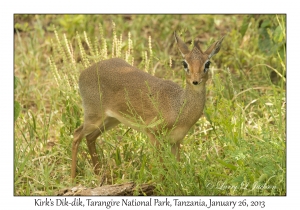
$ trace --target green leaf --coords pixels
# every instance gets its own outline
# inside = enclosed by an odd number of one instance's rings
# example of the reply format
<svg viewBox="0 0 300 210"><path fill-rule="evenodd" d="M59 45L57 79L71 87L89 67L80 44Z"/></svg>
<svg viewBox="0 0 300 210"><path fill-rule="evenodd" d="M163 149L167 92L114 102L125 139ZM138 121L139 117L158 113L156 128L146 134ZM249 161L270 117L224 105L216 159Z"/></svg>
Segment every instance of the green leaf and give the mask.
<svg viewBox="0 0 300 210"><path fill-rule="evenodd" d="M26 32L29 31L29 25L26 21L25 23L20 24L22 23L15 23L14 28L14 29L18 31L22 31Z"/></svg>
<svg viewBox="0 0 300 210"><path fill-rule="evenodd" d="M229 163L227 163L224 161L220 159L216 160L224 166L230 169L235 170L237 169L237 167Z"/></svg>
<svg viewBox="0 0 300 210"><path fill-rule="evenodd" d="M278 25L273 34L273 38L275 42L282 42L284 35L281 27L279 26Z"/></svg>
<svg viewBox="0 0 300 210"><path fill-rule="evenodd" d="M116 151L115 157L115 161L118 167L119 166L120 166L122 162L121 158L121 154L119 153L121 153L119 148L117 148Z"/></svg>
<svg viewBox="0 0 300 210"><path fill-rule="evenodd" d="M212 172L209 173L212 175L214 175L226 178L229 178L229 176L223 174Z"/></svg>
<svg viewBox="0 0 300 210"><path fill-rule="evenodd" d="M143 155L142 164L140 169L139 176L140 179L143 178L144 174L144 171L146 163L146 157L147 156Z"/></svg>
<svg viewBox="0 0 300 210"><path fill-rule="evenodd" d="M262 182L268 178L268 175L266 174L262 174L259 178L259 182Z"/></svg>
<svg viewBox="0 0 300 210"><path fill-rule="evenodd" d="M266 21L265 19L261 25L261 28L266 28L271 26L271 21L268 19L266 19Z"/></svg>
<svg viewBox="0 0 300 210"><path fill-rule="evenodd" d="M244 177L241 175L239 176L238 176L232 179L232 183L236 184L240 184L244 181Z"/></svg>
<svg viewBox="0 0 300 210"><path fill-rule="evenodd" d="M237 160L238 165L240 166L244 166L244 161L240 160Z"/></svg>
<svg viewBox="0 0 300 210"><path fill-rule="evenodd" d="M261 28L260 30L259 28L259 34L258 45L260 50L267 55L270 55L271 54L271 50L270 49L272 46L272 40L271 40L267 30L265 28Z"/></svg>
<svg viewBox="0 0 300 210"><path fill-rule="evenodd" d="M249 24L250 17L249 16L245 16L243 20L243 22L239 32L241 33L242 37L244 36L248 28Z"/></svg>
<svg viewBox="0 0 300 210"><path fill-rule="evenodd" d="M21 105L16 101L14 101L14 120L15 122L18 117L20 113L21 109Z"/></svg>
<svg viewBox="0 0 300 210"><path fill-rule="evenodd" d="M19 82L19 81L18 77L14 76L14 88L15 90L17 86Z"/></svg>

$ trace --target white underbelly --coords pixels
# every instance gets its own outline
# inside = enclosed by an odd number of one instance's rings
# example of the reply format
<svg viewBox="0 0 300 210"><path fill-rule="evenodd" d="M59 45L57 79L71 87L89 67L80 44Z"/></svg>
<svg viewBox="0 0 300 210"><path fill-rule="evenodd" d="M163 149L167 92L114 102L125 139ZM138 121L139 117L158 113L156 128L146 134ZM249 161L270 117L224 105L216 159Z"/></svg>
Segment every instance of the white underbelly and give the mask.
<svg viewBox="0 0 300 210"><path fill-rule="evenodd" d="M128 126L134 129L142 132L148 135L147 131L153 129L157 131L155 128L163 123L163 120L154 118L149 122L145 122L141 119L128 116L117 113L111 110L106 110L106 112L105 112L108 117L112 117L116 119L127 126ZM167 136L165 136L171 144L177 143L178 141L182 141L182 140L185 136L189 130L189 128L183 127L176 127L168 132L167 131Z"/></svg>

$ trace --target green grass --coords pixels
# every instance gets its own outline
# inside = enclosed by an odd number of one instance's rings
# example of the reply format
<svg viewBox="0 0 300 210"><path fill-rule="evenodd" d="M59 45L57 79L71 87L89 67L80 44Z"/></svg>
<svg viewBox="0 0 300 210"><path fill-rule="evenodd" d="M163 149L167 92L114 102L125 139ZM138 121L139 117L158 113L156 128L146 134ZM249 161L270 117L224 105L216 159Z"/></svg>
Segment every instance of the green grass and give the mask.
<svg viewBox="0 0 300 210"><path fill-rule="evenodd" d="M78 155L77 174L76 183L88 187L133 181L137 183L156 183L156 195L286 195L286 106L285 75L286 69L285 36L285 15L15 15L15 97L14 195L54 195L59 189L72 186L70 178L71 156L71 147L74 130L82 123L83 115L80 97L77 88L77 79L81 70L96 61L112 55L112 48L123 58L128 51L128 61L141 69L160 77L171 80L181 85L184 84L184 73L181 63L182 59L174 43L173 31L178 31L186 42L190 43L196 38L201 38L203 49L226 33L220 52L213 58L207 88L207 100L204 114L186 136L181 149L181 162L177 163L169 151L169 145L162 142L164 150L162 154L153 147L144 135L123 125L121 125L98 138L97 147L102 166L100 177L94 174L85 140L81 143ZM164 156L164 170L159 160L157 153ZM149 47L149 36L151 36L151 47ZM73 64L70 54L74 59Z"/></svg>

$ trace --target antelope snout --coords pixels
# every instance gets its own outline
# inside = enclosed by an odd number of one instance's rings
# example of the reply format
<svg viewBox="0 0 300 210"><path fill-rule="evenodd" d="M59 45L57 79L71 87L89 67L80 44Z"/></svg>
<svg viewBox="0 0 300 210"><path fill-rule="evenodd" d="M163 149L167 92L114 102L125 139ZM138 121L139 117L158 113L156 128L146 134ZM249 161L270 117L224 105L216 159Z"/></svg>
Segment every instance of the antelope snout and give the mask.
<svg viewBox="0 0 300 210"><path fill-rule="evenodd" d="M195 86L200 84L203 80L203 79L198 80L200 81L196 80L195 79L192 83L194 86L195 84Z"/></svg>

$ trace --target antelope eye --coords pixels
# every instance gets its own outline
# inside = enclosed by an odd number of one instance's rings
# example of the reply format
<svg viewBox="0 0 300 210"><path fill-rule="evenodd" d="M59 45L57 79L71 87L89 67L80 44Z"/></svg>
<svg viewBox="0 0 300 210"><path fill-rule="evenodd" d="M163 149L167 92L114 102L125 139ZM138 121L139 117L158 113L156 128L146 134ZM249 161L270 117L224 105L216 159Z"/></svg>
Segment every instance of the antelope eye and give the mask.
<svg viewBox="0 0 300 210"><path fill-rule="evenodd" d="M188 64L187 65L186 61L182 61L183 66L186 72L189 73Z"/></svg>
<svg viewBox="0 0 300 210"><path fill-rule="evenodd" d="M208 60L205 64L205 69L208 69L210 65L211 62L209 61Z"/></svg>
<svg viewBox="0 0 300 210"><path fill-rule="evenodd" d="M183 66L186 70L188 67L188 63L187 65L186 61L182 61Z"/></svg>

